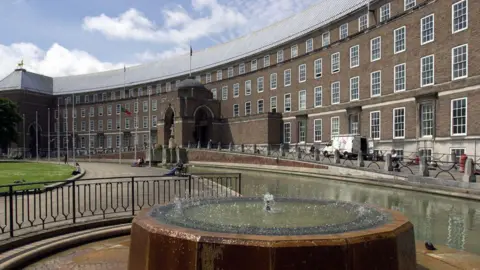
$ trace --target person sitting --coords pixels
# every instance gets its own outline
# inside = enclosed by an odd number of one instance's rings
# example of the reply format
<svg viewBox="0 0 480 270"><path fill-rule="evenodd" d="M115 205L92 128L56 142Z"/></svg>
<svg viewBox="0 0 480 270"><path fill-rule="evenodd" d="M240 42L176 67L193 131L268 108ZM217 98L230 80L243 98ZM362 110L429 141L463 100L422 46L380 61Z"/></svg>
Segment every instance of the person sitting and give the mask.
<svg viewBox="0 0 480 270"><path fill-rule="evenodd" d="M400 167L399 158L396 150L394 149L392 149L391 151L392 165L393 168L395 170L393 171L400 172L400 168L398 167Z"/></svg>
<svg viewBox="0 0 480 270"><path fill-rule="evenodd" d="M81 173L81 169L78 162L77 164L76 162L75 169L72 173L72 175L77 175Z"/></svg>
<svg viewBox="0 0 480 270"><path fill-rule="evenodd" d="M315 151L315 147L313 144L310 149L310 153L313 154Z"/></svg>

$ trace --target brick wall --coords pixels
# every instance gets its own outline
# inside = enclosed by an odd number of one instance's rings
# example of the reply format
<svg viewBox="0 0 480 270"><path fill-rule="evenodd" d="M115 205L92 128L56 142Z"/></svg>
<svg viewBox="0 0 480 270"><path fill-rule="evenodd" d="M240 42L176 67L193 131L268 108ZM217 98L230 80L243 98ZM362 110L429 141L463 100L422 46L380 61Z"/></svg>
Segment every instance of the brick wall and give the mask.
<svg viewBox="0 0 480 270"><path fill-rule="evenodd" d="M218 162L227 163L236 163L249 164L268 165L281 166L298 167L311 168L324 169L328 169L328 166L299 161L278 159L269 157L257 156L242 154L226 152L218 152L214 151L200 150L191 149L187 152L188 160L191 161Z"/></svg>

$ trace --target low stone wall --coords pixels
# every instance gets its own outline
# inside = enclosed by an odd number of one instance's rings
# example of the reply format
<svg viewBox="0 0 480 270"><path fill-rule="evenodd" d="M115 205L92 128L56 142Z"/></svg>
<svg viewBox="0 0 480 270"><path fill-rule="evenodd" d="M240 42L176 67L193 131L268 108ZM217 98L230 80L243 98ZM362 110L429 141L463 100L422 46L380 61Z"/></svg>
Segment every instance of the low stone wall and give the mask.
<svg viewBox="0 0 480 270"><path fill-rule="evenodd" d="M270 165L292 167L314 168L319 169L323 169L327 170L329 167L325 165L292 160L288 160L269 157L249 155L229 152L223 152L200 150L192 149L188 149L187 153L188 161L204 161L213 162L232 163L251 164L266 165Z"/></svg>

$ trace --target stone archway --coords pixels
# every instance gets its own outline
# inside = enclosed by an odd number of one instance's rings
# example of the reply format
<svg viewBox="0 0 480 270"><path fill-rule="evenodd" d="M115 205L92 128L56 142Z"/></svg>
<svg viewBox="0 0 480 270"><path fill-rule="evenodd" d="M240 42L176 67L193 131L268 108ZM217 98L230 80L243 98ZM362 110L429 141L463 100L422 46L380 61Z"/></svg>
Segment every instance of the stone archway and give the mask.
<svg viewBox="0 0 480 270"><path fill-rule="evenodd" d="M213 116L211 111L208 107L204 106L200 106L195 110L194 114L195 126L193 134L196 143L200 142L201 146L205 147L208 143L208 142L212 137L212 120Z"/></svg>
<svg viewBox="0 0 480 270"><path fill-rule="evenodd" d="M169 140L174 134L173 135L174 129L174 120L175 114L172 108L170 107L169 106L165 112L164 119L164 141L163 145L169 145Z"/></svg>

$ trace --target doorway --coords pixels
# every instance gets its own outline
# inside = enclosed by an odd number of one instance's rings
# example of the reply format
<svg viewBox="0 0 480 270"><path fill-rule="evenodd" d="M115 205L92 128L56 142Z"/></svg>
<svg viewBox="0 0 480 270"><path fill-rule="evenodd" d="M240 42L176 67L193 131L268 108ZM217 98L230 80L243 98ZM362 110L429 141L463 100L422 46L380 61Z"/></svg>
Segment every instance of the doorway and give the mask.
<svg viewBox="0 0 480 270"><path fill-rule="evenodd" d="M166 110L165 114L164 123L164 141L163 145L169 145L169 139L171 138L173 129L174 129L174 112L172 108L170 107Z"/></svg>
<svg viewBox="0 0 480 270"><path fill-rule="evenodd" d="M205 107L202 107L198 109L197 110L194 117L195 117L195 125L194 134L195 141L196 143L200 142L201 147L206 147L211 137L210 131L211 131L212 120L210 116L209 117L209 113Z"/></svg>

